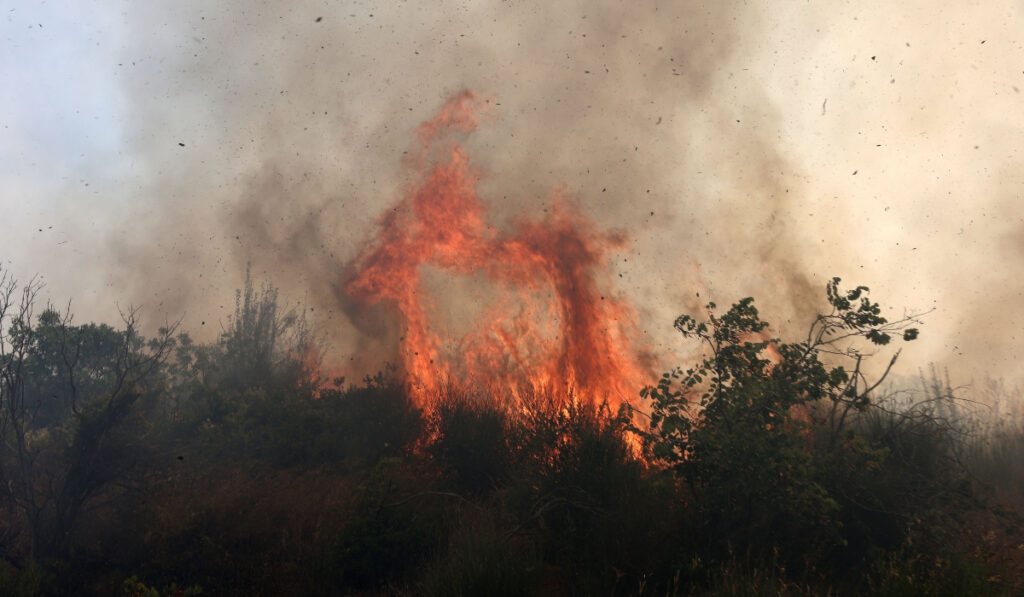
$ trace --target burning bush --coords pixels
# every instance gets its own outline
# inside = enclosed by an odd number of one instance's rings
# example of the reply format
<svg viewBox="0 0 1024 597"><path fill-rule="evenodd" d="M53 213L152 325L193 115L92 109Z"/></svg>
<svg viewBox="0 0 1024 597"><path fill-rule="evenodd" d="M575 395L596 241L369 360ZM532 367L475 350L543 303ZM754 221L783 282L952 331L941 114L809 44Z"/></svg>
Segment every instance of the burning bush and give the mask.
<svg viewBox="0 0 1024 597"><path fill-rule="evenodd" d="M585 400L608 400L614 405L631 400L646 374L630 341L634 317L629 307L605 290L606 253L623 245L622 235L599 233L570 200L557 195L551 212L542 220L520 219L506 232L499 232L476 192L477 174L470 169L468 152L451 138L457 133L469 133L480 123L480 112L490 101L468 91L451 98L435 118L422 124L417 133L419 145L409 163L419 181L381 218L377 235L351 266L344 283L345 292L366 305L384 301L397 319L402 333L397 347L404 373L422 403L453 382L465 391L474 390L500 395L519 390L573 392ZM442 299L424 281L426 266L454 276L481 276L498 289L493 305L474 321L462 337L443 343L442 326L432 313Z"/></svg>

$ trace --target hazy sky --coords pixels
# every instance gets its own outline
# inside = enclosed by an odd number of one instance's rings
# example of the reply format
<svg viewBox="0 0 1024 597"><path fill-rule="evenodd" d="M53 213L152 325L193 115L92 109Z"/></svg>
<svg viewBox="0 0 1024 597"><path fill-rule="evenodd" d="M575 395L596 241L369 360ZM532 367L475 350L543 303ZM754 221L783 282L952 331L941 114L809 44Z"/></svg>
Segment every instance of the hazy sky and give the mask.
<svg viewBox="0 0 1024 597"><path fill-rule="evenodd" d="M602 228L622 230L632 249L614 257L615 290L633 301L656 349L672 345L671 319L711 298L722 305L751 294L784 336L804 329L807 315L821 307L824 282L834 275L869 286L884 305L929 310L921 341L904 352L907 371L936 359L962 380L980 370L1016 377L1024 330L1024 171L1021 167L1024 120L1024 2L798 2L193 2L7 2L3 6L0 70L0 261L20 278L40 274L57 303L71 299L79 320L116 318L116 304L141 304L152 319L184 315L186 328L199 331L225 319L248 262L292 296L310 301L339 351L358 345L354 328L333 304L337 275L371 234L374 220L410 182L401 162L413 128L460 88L492 95L500 106L467 145L482 177L481 193L499 218L541 214L557 186L577 198Z"/></svg>

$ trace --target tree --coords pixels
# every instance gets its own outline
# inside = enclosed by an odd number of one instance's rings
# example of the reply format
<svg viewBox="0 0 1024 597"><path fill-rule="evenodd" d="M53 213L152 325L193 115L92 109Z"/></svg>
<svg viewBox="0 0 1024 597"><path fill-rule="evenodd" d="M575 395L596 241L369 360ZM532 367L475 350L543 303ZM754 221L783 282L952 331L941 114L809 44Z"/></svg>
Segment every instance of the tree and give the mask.
<svg viewBox="0 0 1024 597"><path fill-rule="evenodd" d="M79 412L113 385L117 375L116 366L120 352L126 339L125 333L105 324L72 325L68 312L62 313L48 306L39 316L33 327L18 326L18 333L25 333L29 351L25 363L26 394L38 397L34 425L38 427L50 427L59 425L75 412ZM140 339L136 336L133 340L137 345ZM131 350L138 350L140 346L133 346Z"/></svg>
<svg viewBox="0 0 1024 597"><path fill-rule="evenodd" d="M265 385L280 377L286 385L306 386L309 391L318 380L309 379L308 360L312 359L315 365L319 364L320 348L305 318L305 312L294 308L283 310L279 304L279 290L270 283L265 283L257 293L247 267L244 289L236 291L235 312L218 343L223 381L233 387L251 387Z"/></svg>
<svg viewBox="0 0 1024 597"><path fill-rule="evenodd" d="M318 376L323 351L322 342L313 333L305 317L305 311L295 308L285 309L280 305L278 288L267 282L257 292L247 268L244 288L236 291L234 312L217 341L209 345L194 344L187 334L181 335L168 369L175 418L189 420L193 423L211 422L217 423L242 406L242 398L247 394L261 393L279 400L283 394L289 398L314 396L322 384Z"/></svg>
<svg viewBox="0 0 1024 597"><path fill-rule="evenodd" d="M40 286L33 280L24 286L0 269L0 493L2 507L12 524L5 526L0 541L1 557L17 565L61 554L80 515L113 483L123 479L139 462L139 452L126 428L133 405L144 395L174 343L175 324L163 328L147 343L137 332L137 310L131 309L122 314L124 330L94 325L73 326L70 311L63 314L49 307L36 319L33 312ZM17 512L23 524L14 523ZM23 550L15 545L28 543Z"/></svg>
<svg viewBox="0 0 1024 597"><path fill-rule="evenodd" d="M870 382L863 366L875 347L887 346L895 336L909 342L918 336L912 314L892 322L883 317L879 305L868 298L868 287L859 286L849 291L840 290L838 277L826 284L830 312L816 316L805 340L789 344L768 336L752 298L744 298L719 317L713 303L707 305L708 321L700 322L686 314L676 319L675 328L686 338L702 342L707 353L696 366L666 372L656 385L645 388L640 394L650 399L650 422L646 429L633 428L643 437L653 459L675 473L685 484L693 504L697 534L725 547L770 550L783 546L797 553L813 553L841 543L838 499L822 484L817 455L809 449L811 424L818 423L827 430L827 445L834 449L847 427L850 413L868 409L874 392L898 358L898 350L878 378Z"/></svg>

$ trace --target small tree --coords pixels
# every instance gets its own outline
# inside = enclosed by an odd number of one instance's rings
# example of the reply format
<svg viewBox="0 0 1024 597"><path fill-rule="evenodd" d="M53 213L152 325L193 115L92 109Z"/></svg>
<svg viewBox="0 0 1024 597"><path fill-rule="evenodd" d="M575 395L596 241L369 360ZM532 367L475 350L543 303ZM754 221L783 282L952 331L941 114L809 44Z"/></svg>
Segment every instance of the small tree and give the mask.
<svg viewBox="0 0 1024 597"><path fill-rule="evenodd" d="M266 282L257 291L247 267L244 287L236 291L234 312L217 341L211 345L196 345L184 334L170 369L179 401L187 403L190 394L193 400L211 392L237 392L260 389L268 391L284 389L309 395L321 384L317 376L323 350L321 341L315 336L306 319L304 311L297 308L284 309L280 304L278 288Z"/></svg>
<svg viewBox="0 0 1024 597"><path fill-rule="evenodd" d="M867 409L873 392L897 360L898 350L878 379L869 382L863 366L871 348L887 345L895 335L907 341L917 338L914 315L892 322L881 316L878 304L869 300L866 286L843 292L836 277L826 285L830 312L816 316L804 341L788 344L767 335L768 323L761 320L751 298L744 298L719 317L712 302L707 306L708 320L702 323L685 314L676 319L675 328L687 338L699 340L708 351L697 366L666 372L657 384L643 389L640 395L650 399L650 423L646 429L637 428L654 460L676 473L690 492L698 535L734 549L773 549L782 545L805 555L842 542L836 516L840 504L818 480L815 456L807 447L812 414L828 429L828 444L834 448L846 426L849 413Z"/></svg>
<svg viewBox="0 0 1024 597"><path fill-rule="evenodd" d="M133 405L147 392L147 384L155 375L174 342L175 324L164 328L146 344L137 331L137 309L122 314L125 329L117 332L108 326L73 326L70 312L62 314L49 307L36 319L33 312L40 285L34 281L22 286L5 271L0 271L0 494L4 511L13 523L17 512L23 524L5 525L0 541L1 557L17 565L60 554L80 515L101 493L139 463L138 453L124 429ZM24 550L14 548L23 530L27 545Z"/></svg>
<svg viewBox="0 0 1024 597"><path fill-rule="evenodd" d="M280 307L278 289L270 283L264 283L258 292L254 285L247 267L244 288L236 291L235 311L218 343L222 372L228 385L239 387L252 387L266 384L276 377L285 377L287 384L312 384L307 390L316 385L316 380L306 379L310 371L304 370L308 358L319 364L320 348L305 318L305 312L292 308L285 310Z"/></svg>

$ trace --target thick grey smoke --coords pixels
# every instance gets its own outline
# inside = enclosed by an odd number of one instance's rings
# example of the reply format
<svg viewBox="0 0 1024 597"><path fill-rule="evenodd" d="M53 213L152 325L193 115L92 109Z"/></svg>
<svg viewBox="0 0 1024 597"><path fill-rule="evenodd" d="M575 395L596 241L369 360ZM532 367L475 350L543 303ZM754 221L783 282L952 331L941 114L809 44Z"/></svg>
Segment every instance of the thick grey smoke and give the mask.
<svg viewBox="0 0 1024 597"><path fill-rule="evenodd" d="M182 312L191 330L224 319L246 264L310 306L338 355L361 351L377 323L351 320L337 288L345 265L372 234L375 220L411 182L402 162L413 128L464 87L492 96L495 107L467 145L482 177L481 194L498 218L541 217L557 186L576 198L601 228L622 230L631 240L631 249L615 257L616 290L633 300L654 351L676 348L671 319L712 299L722 305L751 294L781 334L797 334L822 303L824 282L834 274L871 287L885 304L916 309L938 308L907 358L1012 373L1020 325L1021 183L1018 174L1023 52L1014 35L1019 6L937 10L932 3L796 6L741 2L390 2L190 2L127 6L123 16L131 32L122 52L135 69L122 78L130 107L130 151L139 158L127 179L135 200L105 243L101 273L112 290L173 315ZM984 106L1014 111L985 113Z"/></svg>

